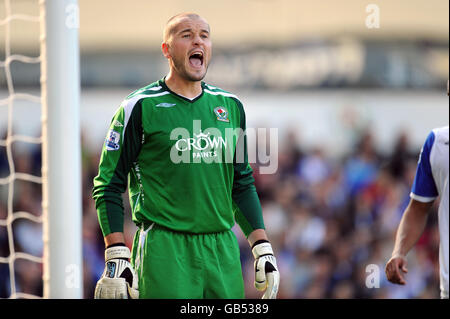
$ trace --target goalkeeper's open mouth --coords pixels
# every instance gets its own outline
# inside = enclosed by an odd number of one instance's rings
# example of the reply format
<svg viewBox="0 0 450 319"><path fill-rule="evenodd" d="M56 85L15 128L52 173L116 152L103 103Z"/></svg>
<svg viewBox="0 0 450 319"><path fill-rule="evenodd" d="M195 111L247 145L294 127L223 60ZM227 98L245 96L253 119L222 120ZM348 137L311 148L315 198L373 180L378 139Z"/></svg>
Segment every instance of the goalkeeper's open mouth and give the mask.
<svg viewBox="0 0 450 319"><path fill-rule="evenodd" d="M204 58L203 52L199 50L196 50L189 55L189 62L192 67L196 68L200 68L203 66Z"/></svg>

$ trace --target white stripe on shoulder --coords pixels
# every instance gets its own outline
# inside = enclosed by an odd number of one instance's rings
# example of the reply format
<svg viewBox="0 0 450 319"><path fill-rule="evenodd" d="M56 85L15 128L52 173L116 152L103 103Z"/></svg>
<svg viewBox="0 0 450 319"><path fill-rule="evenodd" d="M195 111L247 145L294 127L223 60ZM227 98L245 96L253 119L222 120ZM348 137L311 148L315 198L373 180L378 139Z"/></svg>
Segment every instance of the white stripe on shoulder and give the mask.
<svg viewBox="0 0 450 319"><path fill-rule="evenodd" d="M214 92L207 89L204 89L204 93L205 92L209 94L216 95L220 95L228 97L230 97L238 99L239 98L235 95L230 93L222 92Z"/></svg>
<svg viewBox="0 0 450 319"><path fill-rule="evenodd" d="M125 131L128 122L135 105L140 100L144 98L151 98L166 95L171 93L168 91L163 91L163 92L152 94L139 94L134 96L129 99L124 100L121 105L122 108L123 106L124 112L124 130L122 131Z"/></svg>
<svg viewBox="0 0 450 319"><path fill-rule="evenodd" d="M138 90L133 93L136 94L138 93L141 94L141 92L150 91L158 91L163 87L159 86L155 86L157 87L153 87L147 88L145 87Z"/></svg>

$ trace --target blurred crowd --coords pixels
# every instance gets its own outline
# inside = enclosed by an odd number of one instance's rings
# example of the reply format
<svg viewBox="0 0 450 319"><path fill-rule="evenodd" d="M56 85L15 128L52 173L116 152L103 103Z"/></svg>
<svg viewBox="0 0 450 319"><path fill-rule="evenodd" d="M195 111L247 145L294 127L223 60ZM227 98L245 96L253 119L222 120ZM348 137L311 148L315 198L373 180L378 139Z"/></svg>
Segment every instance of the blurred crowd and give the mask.
<svg viewBox="0 0 450 319"><path fill-rule="evenodd" d="M391 254L396 230L403 212L409 200L409 194L415 173L419 149L411 149L406 133L397 135L395 146L385 155L375 148L374 133L361 131L351 151L339 158L332 157L320 145L306 150L295 133L289 133L279 146L278 169L276 174L259 174L260 163L253 163L255 181L263 209L266 229L276 255L281 277L279 298L439 298L438 234L436 204L430 214L424 234L408 256L409 268L406 286L397 286L387 282L384 272L384 266ZM101 144L96 151L83 150L82 166L83 170L83 262L84 298L92 298L96 282L104 270L104 244L91 194L93 178L97 175ZM42 256L42 224L24 219L16 219L12 224L13 251ZM42 264L18 258L14 264L14 278L17 291L42 296ZM14 212L25 211L37 216L41 216L41 185L29 182L15 181L12 208ZM254 268L253 258L248 244L239 227L235 225L234 229L241 248L241 258L247 298L259 298L262 294L253 287ZM14 171L40 175L40 147L29 148L13 145ZM10 297L10 266L0 262L0 298ZM132 224L127 196L124 195L125 207L125 231L127 244L130 248L136 227ZM0 257L8 257L11 245L7 227L0 226ZM0 220L6 219L8 210L8 185L0 185ZM5 147L0 147L0 179L10 175L10 167Z"/></svg>
<svg viewBox="0 0 450 319"><path fill-rule="evenodd" d="M439 298L439 276L438 259L439 237L437 225L437 205L433 207L425 232L415 247L408 256L409 270L406 286L394 285L388 282L384 273L384 267L392 252L396 230L409 200L409 195L415 174L419 150L411 150L407 133L400 133L392 150L387 155L377 151L373 133L361 130L357 135L353 149L341 158L331 158L322 148L303 149L296 136L291 134L279 154L279 168L276 175L259 175L256 167L256 185L262 204L267 232L276 252L281 278L279 298ZM253 262L250 254L246 254L243 260L248 297L254 298L259 296L252 287ZM244 239L240 238L242 249L247 247Z"/></svg>

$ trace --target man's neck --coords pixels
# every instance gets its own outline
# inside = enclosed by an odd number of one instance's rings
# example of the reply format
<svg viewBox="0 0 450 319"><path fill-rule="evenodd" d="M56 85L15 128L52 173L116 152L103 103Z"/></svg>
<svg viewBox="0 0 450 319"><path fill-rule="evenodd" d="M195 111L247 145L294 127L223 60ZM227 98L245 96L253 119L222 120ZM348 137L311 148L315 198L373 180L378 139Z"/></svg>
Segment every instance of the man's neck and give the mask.
<svg viewBox="0 0 450 319"><path fill-rule="evenodd" d="M201 81L189 81L182 78L170 72L165 79L165 83L169 89L175 93L180 95L189 99L193 99L200 95L202 91Z"/></svg>

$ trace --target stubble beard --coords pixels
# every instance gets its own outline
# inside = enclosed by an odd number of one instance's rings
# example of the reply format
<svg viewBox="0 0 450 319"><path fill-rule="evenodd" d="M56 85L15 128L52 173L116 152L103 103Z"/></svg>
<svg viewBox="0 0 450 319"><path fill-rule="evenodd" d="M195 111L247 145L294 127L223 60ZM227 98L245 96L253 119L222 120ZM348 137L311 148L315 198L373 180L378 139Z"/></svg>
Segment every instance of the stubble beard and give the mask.
<svg viewBox="0 0 450 319"><path fill-rule="evenodd" d="M173 65L174 68L177 74L184 79L188 81L195 82L197 82L203 80L206 75L208 69L208 65L206 65L206 69L203 74L197 75L196 75L189 73L185 66L183 59L179 59L172 57Z"/></svg>

